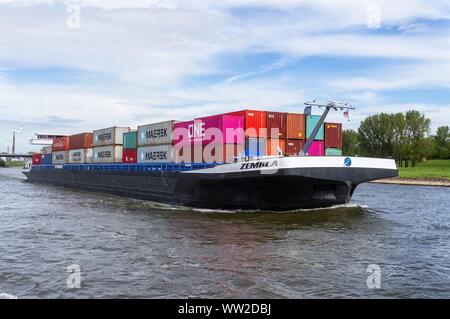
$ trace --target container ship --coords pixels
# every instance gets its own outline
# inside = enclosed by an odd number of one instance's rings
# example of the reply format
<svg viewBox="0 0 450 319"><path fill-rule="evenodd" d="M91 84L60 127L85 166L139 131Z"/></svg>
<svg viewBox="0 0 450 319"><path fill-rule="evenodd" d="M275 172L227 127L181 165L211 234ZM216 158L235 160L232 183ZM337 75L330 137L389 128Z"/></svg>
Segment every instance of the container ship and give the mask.
<svg viewBox="0 0 450 319"><path fill-rule="evenodd" d="M325 123L326 113L336 105L330 104L322 116L308 114L245 110L193 119L189 121L168 121L140 126L135 129L127 127L112 127L74 135L55 138L52 145L43 149L42 153L33 156L31 169L24 172L30 182L44 183L82 190L149 200L174 205L208 209L282 211L327 207L349 202L355 189L359 184L382 178L397 176L397 168L394 160L342 156L342 123Z"/></svg>

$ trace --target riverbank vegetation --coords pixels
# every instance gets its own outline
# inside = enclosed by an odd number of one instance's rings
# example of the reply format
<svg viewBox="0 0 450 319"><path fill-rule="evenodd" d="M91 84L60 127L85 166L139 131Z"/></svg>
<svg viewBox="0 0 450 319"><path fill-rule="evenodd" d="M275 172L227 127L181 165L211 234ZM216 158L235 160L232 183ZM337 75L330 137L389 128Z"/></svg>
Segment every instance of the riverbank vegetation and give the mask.
<svg viewBox="0 0 450 319"><path fill-rule="evenodd" d="M431 134L430 129L431 121L422 114L414 109L405 113L394 113L392 114L382 113L371 116L362 121L357 131L351 130L347 130L343 132L343 152L348 155L355 156L382 157L394 158L400 168L418 168L418 171L410 170L399 170L405 174L417 174L424 177L428 173L435 177L445 176L439 173L448 168L448 164L450 159L450 130L448 126L439 127L435 133ZM429 164L421 163L430 159L443 160L445 161L430 161ZM444 169L440 169L442 164Z"/></svg>
<svg viewBox="0 0 450 319"><path fill-rule="evenodd" d="M414 167L405 167L399 168L399 176L403 178L424 179L430 179L439 178L446 179L450 181L450 160L429 160L418 164Z"/></svg>

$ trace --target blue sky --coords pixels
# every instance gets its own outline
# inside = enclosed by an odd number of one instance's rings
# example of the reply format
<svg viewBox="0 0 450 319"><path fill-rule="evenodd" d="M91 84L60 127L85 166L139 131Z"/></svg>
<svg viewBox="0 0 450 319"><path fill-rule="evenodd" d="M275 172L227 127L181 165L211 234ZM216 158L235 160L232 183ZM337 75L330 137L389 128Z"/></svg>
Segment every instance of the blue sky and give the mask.
<svg viewBox="0 0 450 319"><path fill-rule="evenodd" d="M56 133L75 133L114 125L133 126L168 119L184 120L197 116L244 108L302 111L304 101L333 99L352 103L357 107L348 123L339 112L330 115L330 120L345 122L345 128L357 128L363 117L380 112L395 112L418 109L432 119L432 130L441 125L450 125L450 3L446 1L374 1L236 0L211 1L143 0L82 0L76 1L42 0L0 0L0 152L6 150L14 129L24 128L18 138L20 151L32 150L27 141L37 132Z"/></svg>

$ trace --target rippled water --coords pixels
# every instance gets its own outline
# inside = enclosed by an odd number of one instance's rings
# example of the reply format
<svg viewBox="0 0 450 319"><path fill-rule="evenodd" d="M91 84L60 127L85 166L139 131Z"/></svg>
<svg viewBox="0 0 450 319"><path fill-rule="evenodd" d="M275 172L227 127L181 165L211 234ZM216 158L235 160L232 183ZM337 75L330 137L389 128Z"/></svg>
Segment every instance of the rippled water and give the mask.
<svg viewBox="0 0 450 319"><path fill-rule="evenodd" d="M278 213L217 212L174 208L148 202L82 192L28 183L18 169L0 169L1 200L0 207L0 293L26 298L173 298L200 297L225 298L293 298L392 297L396 298L431 297L450 297L450 189L444 188L365 184L358 188L351 205L332 209ZM368 289L366 268L372 263L381 267L381 290ZM72 264L80 265L81 272L81 289L68 289L65 283L69 274L65 269Z"/></svg>

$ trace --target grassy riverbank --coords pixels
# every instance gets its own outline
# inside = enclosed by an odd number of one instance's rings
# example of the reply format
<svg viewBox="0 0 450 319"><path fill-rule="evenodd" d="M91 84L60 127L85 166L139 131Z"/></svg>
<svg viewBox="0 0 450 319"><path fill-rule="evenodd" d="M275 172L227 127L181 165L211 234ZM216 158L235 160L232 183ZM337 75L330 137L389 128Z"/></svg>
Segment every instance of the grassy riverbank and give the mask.
<svg viewBox="0 0 450 319"><path fill-rule="evenodd" d="M417 164L416 167L399 168L399 175L401 178L416 179L446 179L450 181L450 160L431 160L421 163Z"/></svg>

